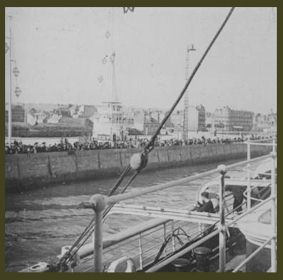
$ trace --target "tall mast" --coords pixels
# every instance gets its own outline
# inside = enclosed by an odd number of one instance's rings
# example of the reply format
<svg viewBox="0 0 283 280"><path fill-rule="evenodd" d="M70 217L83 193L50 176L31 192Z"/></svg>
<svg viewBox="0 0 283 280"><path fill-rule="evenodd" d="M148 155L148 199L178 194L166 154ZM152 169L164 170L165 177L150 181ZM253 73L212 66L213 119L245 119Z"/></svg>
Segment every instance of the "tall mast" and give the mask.
<svg viewBox="0 0 283 280"><path fill-rule="evenodd" d="M9 144L11 144L12 138L12 93L13 89L12 82L12 30L11 26L12 22L12 16L9 16L9 39L10 43L9 58L10 77L9 94L9 98L8 117L8 138Z"/></svg>
<svg viewBox="0 0 283 280"><path fill-rule="evenodd" d="M183 140L188 140L188 124L189 120L188 119L189 101L188 91L186 91L184 98L184 114L183 131ZM189 55L191 51L195 51L196 50L193 45L191 47L187 47L186 65L185 72L185 79L188 80L189 76Z"/></svg>
<svg viewBox="0 0 283 280"><path fill-rule="evenodd" d="M112 96L111 101L114 102L118 102L118 97L116 83L116 74L115 63L116 55L115 50L111 56L112 72Z"/></svg>

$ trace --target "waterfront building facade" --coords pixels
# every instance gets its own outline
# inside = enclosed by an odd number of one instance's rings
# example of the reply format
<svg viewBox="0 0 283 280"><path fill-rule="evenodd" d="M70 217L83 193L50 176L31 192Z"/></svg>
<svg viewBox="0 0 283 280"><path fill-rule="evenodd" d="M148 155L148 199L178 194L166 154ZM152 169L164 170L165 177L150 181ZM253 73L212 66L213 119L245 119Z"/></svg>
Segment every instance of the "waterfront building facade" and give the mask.
<svg viewBox="0 0 283 280"><path fill-rule="evenodd" d="M247 132L252 130L253 126L253 112L249 111L241 110L234 110L232 109L228 106L224 106L224 107L216 109L214 115L214 121L215 127L217 130L221 130L226 132L231 131L242 131Z"/></svg>
<svg viewBox="0 0 283 280"><path fill-rule="evenodd" d="M259 113L254 115L253 124L253 130L256 132L267 132L276 131L277 129L277 114L272 112L268 114L263 114Z"/></svg>
<svg viewBox="0 0 283 280"><path fill-rule="evenodd" d="M201 131L205 131L206 127L206 113L205 108L202 104L197 106L189 106L188 109L188 131L194 132ZM172 114L170 119L176 128L184 127L184 111L182 110L178 110Z"/></svg>
<svg viewBox="0 0 283 280"><path fill-rule="evenodd" d="M206 122L205 108L203 105L199 105L197 106L189 106L188 117L189 121L188 122L188 130L191 131L204 131L206 126L205 124Z"/></svg>

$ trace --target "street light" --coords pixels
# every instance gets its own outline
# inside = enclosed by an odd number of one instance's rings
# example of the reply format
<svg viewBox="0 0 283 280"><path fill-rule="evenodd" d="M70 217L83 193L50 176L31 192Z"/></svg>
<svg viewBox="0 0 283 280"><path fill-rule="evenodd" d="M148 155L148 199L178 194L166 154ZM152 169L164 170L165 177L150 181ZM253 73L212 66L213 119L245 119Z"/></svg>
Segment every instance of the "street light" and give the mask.
<svg viewBox="0 0 283 280"><path fill-rule="evenodd" d="M13 74L16 76L14 77L18 77L20 72L17 66L16 65L13 69Z"/></svg>
<svg viewBox="0 0 283 280"><path fill-rule="evenodd" d="M16 97L19 97L22 92L22 90L17 86L16 85L15 92Z"/></svg>

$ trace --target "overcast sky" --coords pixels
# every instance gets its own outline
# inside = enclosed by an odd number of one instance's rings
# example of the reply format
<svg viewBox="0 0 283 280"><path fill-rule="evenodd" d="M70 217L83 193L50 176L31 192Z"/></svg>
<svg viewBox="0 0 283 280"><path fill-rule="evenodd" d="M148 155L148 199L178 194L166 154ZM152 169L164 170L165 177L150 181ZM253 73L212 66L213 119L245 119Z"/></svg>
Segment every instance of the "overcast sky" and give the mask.
<svg viewBox="0 0 283 280"><path fill-rule="evenodd" d="M197 51L190 53L190 71L194 67L228 12L229 8L137 8L133 11L124 14L122 8L6 8L6 35L9 35L9 22L8 15L12 16L12 30L13 34L12 55L15 59L20 72L18 79L12 83L20 86L22 93L18 101L23 102L54 103L97 104L110 99L112 82L111 77L111 62L103 63L103 58L116 51L116 81L119 100L126 105L141 107L150 107L169 108L183 87L185 79L186 47L193 43ZM203 104L210 112L219 106L228 105L236 109L245 109L257 112L268 112L272 109L276 111L277 88L276 83L276 65L277 23L276 8L236 8L229 21L189 87L190 105ZM9 50L6 54L6 99L9 91ZM17 100L14 95L13 100Z"/></svg>

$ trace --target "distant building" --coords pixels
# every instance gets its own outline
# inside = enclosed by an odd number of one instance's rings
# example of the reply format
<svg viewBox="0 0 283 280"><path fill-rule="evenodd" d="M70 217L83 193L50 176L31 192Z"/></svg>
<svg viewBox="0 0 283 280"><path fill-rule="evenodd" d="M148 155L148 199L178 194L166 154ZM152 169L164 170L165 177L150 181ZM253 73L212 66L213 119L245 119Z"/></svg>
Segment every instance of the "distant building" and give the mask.
<svg viewBox="0 0 283 280"><path fill-rule="evenodd" d="M173 136L173 137L178 139L182 139L183 134L184 116L183 110L177 110L173 112L170 117L170 123L172 124L173 128L168 130L167 128L167 133L171 133L169 134Z"/></svg>
<svg viewBox="0 0 283 280"><path fill-rule="evenodd" d="M67 108L69 112L71 117L74 117L74 114L75 116L78 110L78 106L76 105L69 104L68 108Z"/></svg>
<svg viewBox="0 0 283 280"><path fill-rule="evenodd" d="M197 106L189 106L188 111L188 130L191 131L204 131L206 128L206 113L205 108L202 104ZM181 126L182 130L183 129L184 123L184 111L182 110L178 110L172 114L170 118L171 122L174 124L175 128L179 130Z"/></svg>
<svg viewBox="0 0 283 280"><path fill-rule="evenodd" d="M27 122L26 121L26 114L24 105L12 105L12 122L23 123ZM5 112L5 122L8 122L8 109L6 109Z"/></svg>
<svg viewBox="0 0 283 280"><path fill-rule="evenodd" d="M25 106L22 104L18 104L16 105L12 105L11 111L12 123L12 136L17 137L23 135L21 134L25 135L28 130L27 123L27 116ZM8 136L8 120L9 116L8 109L8 104L6 104L5 115L5 136Z"/></svg>
<svg viewBox="0 0 283 280"><path fill-rule="evenodd" d="M36 118L36 124L42 124L47 123L47 118L48 120L49 114L47 112L41 111L39 112L35 112L34 114Z"/></svg>
<svg viewBox="0 0 283 280"><path fill-rule="evenodd" d="M122 124L123 128L129 129L127 128L133 128L131 129L135 128L134 121L135 121L134 116L135 113L133 109L132 108L128 108L124 107L122 109L123 114L122 115Z"/></svg>
<svg viewBox="0 0 283 280"><path fill-rule="evenodd" d="M253 130L259 132L265 132L278 129L277 128L277 116L275 113L263 114L262 114L259 113L254 115L253 124Z"/></svg>
<svg viewBox="0 0 283 280"><path fill-rule="evenodd" d="M174 126L177 127L183 127L184 121L184 114L183 110L177 110L175 111L171 114L170 119Z"/></svg>
<svg viewBox="0 0 283 280"><path fill-rule="evenodd" d="M85 136L90 137L92 134L93 127L93 123L89 120L85 118L80 118L76 119L68 117L61 117L58 123L44 123L35 125L29 132L29 136L34 137L70 137Z"/></svg>
<svg viewBox="0 0 283 280"><path fill-rule="evenodd" d="M36 125L37 121L37 119L35 115L34 116L33 111L32 113L31 111L27 113L27 124L32 126Z"/></svg>
<svg viewBox="0 0 283 280"><path fill-rule="evenodd" d="M120 102L103 102L102 105L97 106L97 111L93 116L91 119L93 122L93 137L99 137L99 135L103 135L109 138L109 139L113 139L113 137L123 138L124 131L123 124L123 113L122 106Z"/></svg>
<svg viewBox="0 0 283 280"><path fill-rule="evenodd" d="M143 111L145 110L140 109L136 109L135 111L134 109L133 116L133 121L134 119L133 128L134 128L140 131L144 131L145 112Z"/></svg>
<svg viewBox="0 0 283 280"><path fill-rule="evenodd" d="M50 117L48 118L47 123L53 123L51 124L59 123L59 122L62 117L62 116L55 113L51 113Z"/></svg>
<svg viewBox="0 0 283 280"><path fill-rule="evenodd" d="M153 135L156 131L159 126L159 124L158 120L152 117L152 112L146 112L144 118L144 134L147 135Z"/></svg>
<svg viewBox="0 0 283 280"><path fill-rule="evenodd" d="M206 127L205 122L206 121L205 108L203 105L199 105L195 107L193 106L189 106L188 117L188 127L189 131L204 131Z"/></svg>
<svg viewBox="0 0 283 280"><path fill-rule="evenodd" d="M96 112L97 114L97 108L93 105L83 105L83 110L80 116L81 117L85 118L89 118L93 117Z"/></svg>
<svg viewBox="0 0 283 280"><path fill-rule="evenodd" d="M72 109L71 114L72 118L75 118L76 119L83 115L84 110L84 106L82 105L76 105L74 109Z"/></svg>
<svg viewBox="0 0 283 280"><path fill-rule="evenodd" d="M64 117L72 117L72 113L76 112L75 111L75 107L70 104L68 105L61 105L57 108L53 110L53 112Z"/></svg>
<svg viewBox="0 0 283 280"><path fill-rule="evenodd" d="M214 114L210 112L206 112L205 115L206 113L205 126L206 124L206 129L209 130L213 130L214 128Z"/></svg>
<svg viewBox="0 0 283 280"><path fill-rule="evenodd" d="M188 111L188 131L190 132L194 132L205 131L206 129L206 115L205 108L202 104L198 106L189 106ZM167 127L167 132L168 132L176 138L181 139L183 138L184 120L184 110L175 110L170 117L171 127L172 128Z"/></svg>
<svg viewBox="0 0 283 280"><path fill-rule="evenodd" d="M28 125L35 125L48 123L49 118L52 116L52 113L46 111L42 111L36 110L34 107L27 112L26 121Z"/></svg>
<svg viewBox="0 0 283 280"><path fill-rule="evenodd" d="M241 110L234 110L229 107L230 106L226 106L224 107L215 109L214 118L215 128L216 130L229 131L251 131L253 126L253 112Z"/></svg>
<svg viewBox="0 0 283 280"><path fill-rule="evenodd" d="M159 124L165 116L165 114L166 112L161 110L152 108L153 109L148 109L147 111L151 116L153 118L158 121Z"/></svg>

